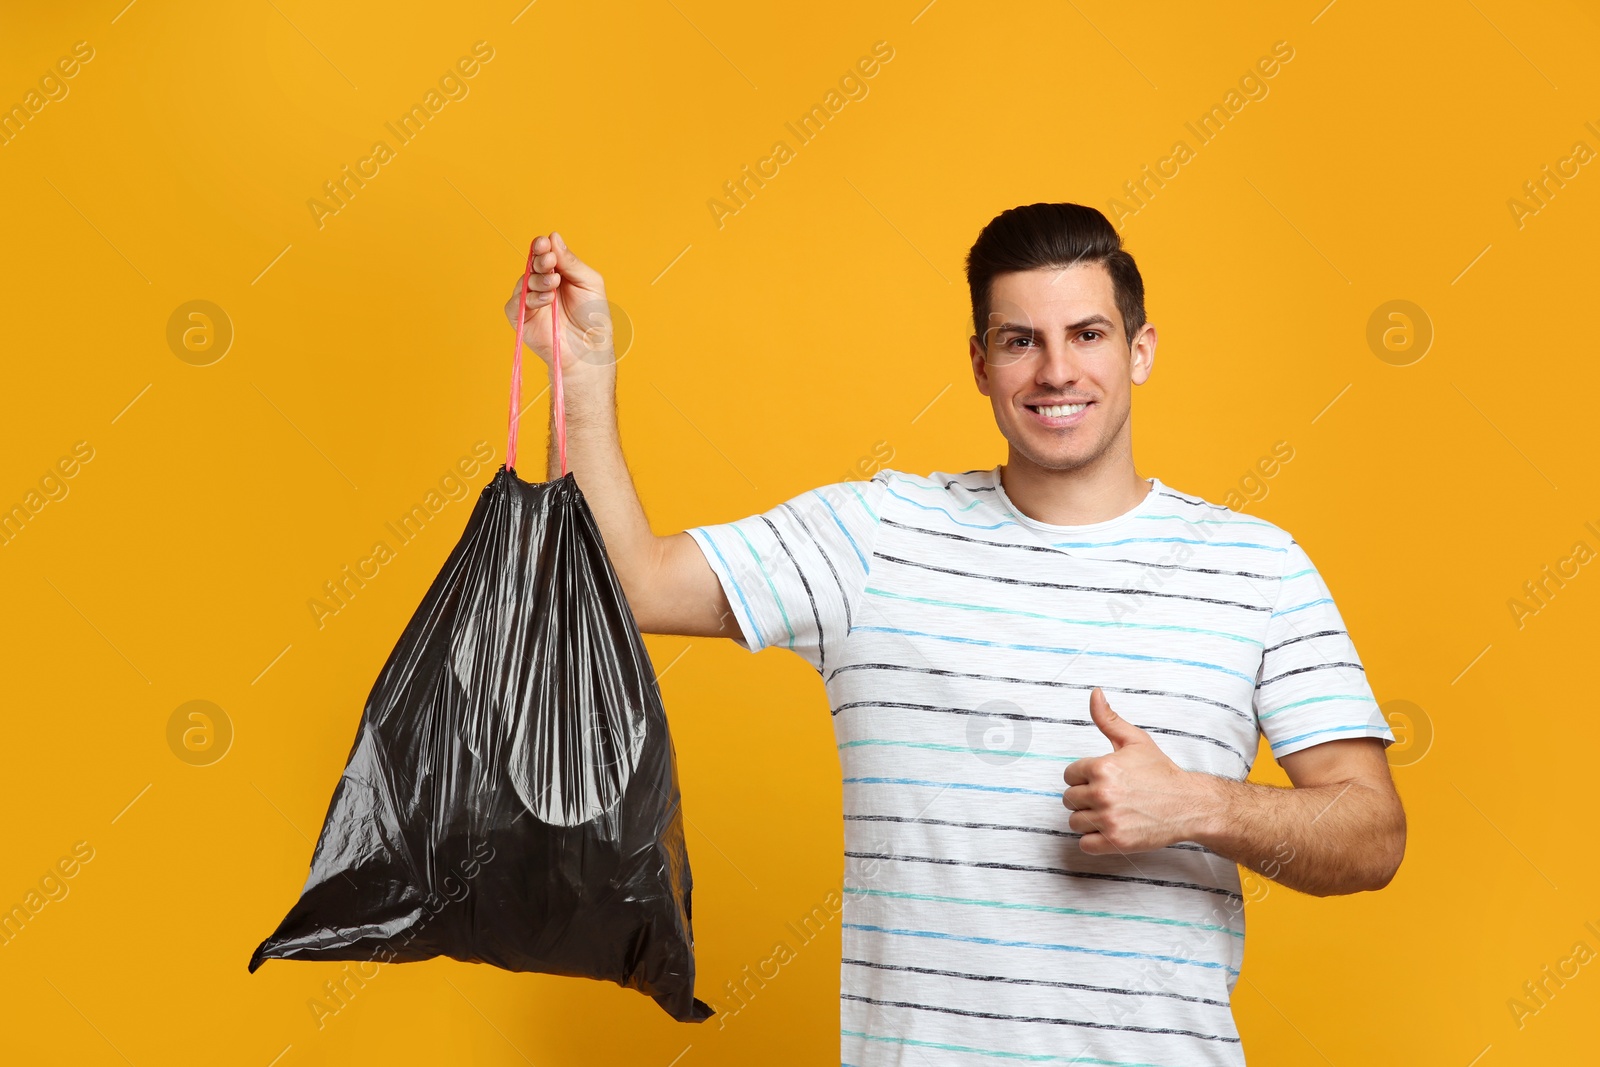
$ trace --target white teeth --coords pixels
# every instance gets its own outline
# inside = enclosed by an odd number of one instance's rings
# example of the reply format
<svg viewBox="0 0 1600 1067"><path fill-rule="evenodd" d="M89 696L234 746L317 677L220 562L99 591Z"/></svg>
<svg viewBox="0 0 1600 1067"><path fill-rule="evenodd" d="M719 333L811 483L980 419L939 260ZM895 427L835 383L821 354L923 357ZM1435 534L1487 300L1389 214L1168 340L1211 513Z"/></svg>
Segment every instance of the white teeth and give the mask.
<svg viewBox="0 0 1600 1067"><path fill-rule="evenodd" d="M1036 408L1041 414L1051 417L1060 417L1072 415L1084 409L1088 404L1074 404L1076 405L1043 406Z"/></svg>

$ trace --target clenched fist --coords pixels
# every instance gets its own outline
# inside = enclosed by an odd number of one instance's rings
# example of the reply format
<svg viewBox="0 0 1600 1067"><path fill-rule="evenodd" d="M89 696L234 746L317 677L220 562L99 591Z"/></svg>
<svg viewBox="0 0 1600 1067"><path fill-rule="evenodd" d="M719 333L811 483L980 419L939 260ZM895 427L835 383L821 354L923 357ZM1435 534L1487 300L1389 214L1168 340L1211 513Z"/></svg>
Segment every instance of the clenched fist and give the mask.
<svg viewBox="0 0 1600 1067"><path fill-rule="evenodd" d="M597 369L614 369L613 326L602 276L568 249L559 232L536 237L533 243L533 271L528 278L524 343L549 365L552 349L552 305L559 292L561 368L563 375ZM504 312L514 329L517 325L523 292L523 277L519 274Z"/></svg>

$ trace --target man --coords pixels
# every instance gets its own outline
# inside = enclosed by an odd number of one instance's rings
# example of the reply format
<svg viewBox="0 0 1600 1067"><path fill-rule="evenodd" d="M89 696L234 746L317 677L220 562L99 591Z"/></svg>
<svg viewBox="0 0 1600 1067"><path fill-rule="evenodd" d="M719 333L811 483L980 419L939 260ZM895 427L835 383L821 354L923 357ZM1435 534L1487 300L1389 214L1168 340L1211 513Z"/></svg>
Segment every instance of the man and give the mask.
<svg viewBox="0 0 1600 1067"><path fill-rule="evenodd" d="M795 650L823 676L839 742L846 824L841 1021L842 1063L960 1065L1006 1061L1182 1066L1245 1063L1229 1004L1244 954L1240 863L1314 896L1382 889L1404 854L1405 820L1383 753L1392 740L1340 615L1306 552L1283 529L1138 476L1131 453L1131 388L1150 378L1158 334L1145 317L1141 274L1105 216L1079 204L1036 204L1007 210L984 227L966 261L976 331L969 343L973 376L1010 448L995 469L921 475L884 469L869 480L825 485L744 520L655 536L631 485L618 440L603 281L553 234L537 241L528 338L548 361L551 289L560 288L569 465L591 505L642 631L728 638L753 651L774 645ZM1245 783L1263 733L1294 788Z"/></svg>

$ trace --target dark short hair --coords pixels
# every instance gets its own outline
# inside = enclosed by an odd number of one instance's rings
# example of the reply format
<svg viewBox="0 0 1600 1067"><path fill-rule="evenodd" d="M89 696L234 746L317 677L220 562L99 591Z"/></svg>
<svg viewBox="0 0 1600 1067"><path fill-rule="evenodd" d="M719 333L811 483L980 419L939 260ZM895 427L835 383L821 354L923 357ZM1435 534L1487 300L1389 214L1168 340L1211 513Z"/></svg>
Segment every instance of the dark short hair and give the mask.
<svg viewBox="0 0 1600 1067"><path fill-rule="evenodd" d="M987 223L967 255L966 268L972 303L974 331L986 348L992 280L999 274L1018 271L1065 268L1078 263L1101 263L1110 275L1128 343L1146 322L1143 280L1132 256L1123 249L1120 235L1108 219L1095 208L1073 203L1037 203L1008 209Z"/></svg>

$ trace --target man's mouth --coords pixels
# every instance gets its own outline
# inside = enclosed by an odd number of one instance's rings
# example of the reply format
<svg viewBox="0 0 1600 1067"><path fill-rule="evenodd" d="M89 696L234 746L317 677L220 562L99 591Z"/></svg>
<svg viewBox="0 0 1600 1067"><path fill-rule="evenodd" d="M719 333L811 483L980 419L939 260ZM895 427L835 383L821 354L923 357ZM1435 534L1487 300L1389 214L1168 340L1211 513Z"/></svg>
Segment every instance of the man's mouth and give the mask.
<svg viewBox="0 0 1600 1067"><path fill-rule="evenodd" d="M1056 418L1069 417L1077 414L1086 408L1090 402L1081 402L1069 404L1041 405L1026 405L1030 410L1047 417Z"/></svg>
<svg viewBox="0 0 1600 1067"><path fill-rule="evenodd" d="M1087 409L1094 403L1091 401L1071 403L1035 404L1024 405L1041 427L1049 430L1072 428L1087 418Z"/></svg>

